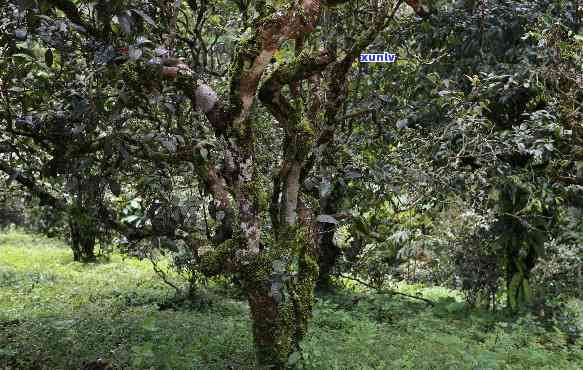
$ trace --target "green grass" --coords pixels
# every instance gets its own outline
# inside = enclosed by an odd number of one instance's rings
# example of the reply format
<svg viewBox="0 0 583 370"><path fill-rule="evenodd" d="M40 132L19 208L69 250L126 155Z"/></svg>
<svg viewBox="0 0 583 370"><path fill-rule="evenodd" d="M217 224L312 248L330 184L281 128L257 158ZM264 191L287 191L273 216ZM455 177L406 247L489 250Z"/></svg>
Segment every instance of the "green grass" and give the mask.
<svg viewBox="0 0 583 370"><path fill-rule="evenodd" d="M158 280L148 263L113 255L110 262L85 265L73 262L70 250L60 242L16 232L0 234L0 369L10 366L22 369L76 369L84 361L105 358L126 369L255 369L248 309L245 302L225 296L218 287L210 289L211 304L199 309L159 310L157 304L168 300L174 292ZM298 366L304 369L583 369L583 342L580 338L575 345L567 345L566 336L560 331L542 327L531 318L512 319L499 315L468 311L452 293L442 288L411 287L402 287L410 293L420 290L439 304L434 307L403 297L371 294L346 290L319 298L309 334L302 344L303 357ZM573 305L581 309L581 301L573 301ZM355 296L362 298L356 303L352 301Z"/></svg>

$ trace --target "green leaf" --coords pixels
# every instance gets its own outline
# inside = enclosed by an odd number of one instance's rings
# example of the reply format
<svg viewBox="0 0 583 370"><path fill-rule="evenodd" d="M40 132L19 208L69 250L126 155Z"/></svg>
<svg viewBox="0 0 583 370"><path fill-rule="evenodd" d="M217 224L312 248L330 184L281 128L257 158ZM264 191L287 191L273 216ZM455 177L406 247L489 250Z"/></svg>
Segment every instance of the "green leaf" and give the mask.
<svg viewBox="0 0 583 370"><path fill-rule="evenodd" d="M338 220L336 220L333 216L329 215L325 215L323 214L317 216L317 220L318 222L325 223L338 224Z"/></svg>
<svg viewBox="0 0 583 370"><path fill-rule="evenodd" d="M461 302L454 302L449 304L444 308L450 313L455 313L463 311L465 308L465 304Z"/></svg>
<svg viewBox="0 0 583 370"><path fill-rule="evenodd" d="M21 58L28 61L32 61L33 59L33 57L27 54L23 53L18 53L11 56L14 58Z"/></svg>
<svg viewBox="0 0 583 370"><path fill-rule="evenodd" d="M285 264L283 261L279 260L276 260L272 262L273 271L277 273L280 273L285 272Z"/></svg>
<svg viewBox="0 0 583 370"><path fill-rule="evenodd" d="M135 198L130 202L129 206L134 209L140 209L141 207L140 202L139 204L140 199L139 198Z"/></svg>
<svg viewBox="0 0 583 370"><path fill-rule="evenodd" d="M291 367L295 365L301 358L301 353L297 351L296 351L292 353L291 353L288 359L287 365Z"/></svg>
<svg viewBox="0 0 583 370"><path fill-rule="evenodd" d="M128 223L132 223L141 218L137 215L131 215L126 217L125 217L120 221Z"/></svg>
<svg viewBox="0 0 583 370"><path fill-rule="evenodd" d="M221 24L221 20L220 16L215 14L215 15L210 16L209 21L210 19L211 24L215 25L219 25Z"/></svg>
<svg viewBox="0 0 583 370"><path fill-rule="evenodd" d="M142 328L147 331L156 331L159 329L158 328L155 323L155 317L152 315L148 317L142 322Z"/></svg>
<svg viewBox="0 0 583 370"><path fill-rule="evenodd" d="M200 153L202 157L202 158L206 160L208 155L208 151L207 149L203 147L204 148L200 148Z"/></svg>

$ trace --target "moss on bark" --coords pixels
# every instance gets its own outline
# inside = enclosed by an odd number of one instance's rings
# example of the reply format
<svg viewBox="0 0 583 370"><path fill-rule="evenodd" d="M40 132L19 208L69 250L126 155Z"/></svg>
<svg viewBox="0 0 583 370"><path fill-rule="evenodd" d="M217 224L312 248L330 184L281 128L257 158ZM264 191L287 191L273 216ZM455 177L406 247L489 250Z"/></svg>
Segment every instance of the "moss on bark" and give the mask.
<svg viewBox="0 0 583 370"><path fill-rule="evenodd" d="M203 274L210 277L226 272L233 263L233 259L237 244L236 240L230 239L225 241L211 251L206 253L200 257L200 269Z"/></svg>
<svg viewBox="0 0 583 370"><path fill-rule="evenodd" d="M299 349L300 340L305 336L308 326L308 321L311 316L314 299L313 293L318 271L315 252L306 229L299 225L281 230L276 242L255 257L242 269L242 277L249 301L253 323L253 331L258 361L263 366L279 369L287 369L289 356Z"/></svg>

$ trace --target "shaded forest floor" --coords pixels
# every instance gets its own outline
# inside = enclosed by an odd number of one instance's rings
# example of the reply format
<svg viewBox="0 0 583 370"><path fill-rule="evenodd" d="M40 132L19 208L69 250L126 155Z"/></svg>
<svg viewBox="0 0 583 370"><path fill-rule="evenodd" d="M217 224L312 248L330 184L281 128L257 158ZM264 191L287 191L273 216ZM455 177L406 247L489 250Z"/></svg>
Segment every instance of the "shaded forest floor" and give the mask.
<svg viewBox="0 0 583 370"><path fill-rule="evenodd" d="M104 358L124 369L255 369L247 304L231 290L214 283L206 293L209 303L203 307L160 309L161 304L170 300L174 292L157 278L148 262L114 256L107 262L85 265L73 262L70 250L60 242L14 232L0 234L0 368L41 369L76 369L84 362ZM408 293L422 292L424 296L437 302L435 307L403 297L371 294L347 290L319 297L309 335L303 343L303 356L298 367L305 369L583 369L583 340L579 338L574 345L568 345L566 335L559 330L543 326L532 317L508 318L502 314L468 311L453 293L443 288L425 288L409 286L402 288ZM573 303L583 310L582 301Z"/></svg>

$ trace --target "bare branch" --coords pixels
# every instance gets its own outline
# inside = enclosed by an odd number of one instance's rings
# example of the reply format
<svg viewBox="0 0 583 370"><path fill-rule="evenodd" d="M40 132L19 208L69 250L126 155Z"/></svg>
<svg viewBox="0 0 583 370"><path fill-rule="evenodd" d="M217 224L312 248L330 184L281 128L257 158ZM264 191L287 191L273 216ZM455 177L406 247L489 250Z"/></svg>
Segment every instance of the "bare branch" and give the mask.
<svg viewBox="0 0 583 370"><path fill-rule="evenodd" d="M400 295L406 297L423 301L432 306L434 306L435 302L425 298L419 296L413 295L408 294L392 290L377 288L362 280L354 277L342 274L338 274L337 276L351 280L371 289L373 289L379 293L384 293L394 295Z"/></svg>
<svg viewBox="0 0 583 370"><path fill-rule="evenodd" d="M18 170L14 168L4 161L0 161L0 170L6 173L11 179L16 181L22 185L41 200L41 205L48 205L56 209L61 210L66 209L66 202L62 199L58 198L53 195L48 191L39 186L35 180L25 176Z"/></svg>

